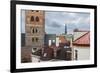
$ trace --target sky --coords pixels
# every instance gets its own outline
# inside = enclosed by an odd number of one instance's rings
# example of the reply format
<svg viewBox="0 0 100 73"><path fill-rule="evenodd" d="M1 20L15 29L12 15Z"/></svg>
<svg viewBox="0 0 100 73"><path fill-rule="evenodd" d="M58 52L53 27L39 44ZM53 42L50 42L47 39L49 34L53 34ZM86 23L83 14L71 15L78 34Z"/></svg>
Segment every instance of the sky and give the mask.
<svg viewBox="0 0 100 73"><path fill-rule="evenodd" d="M25 10L21 10L21 33L25 33Z"/></svg>
<svg viewBox="0 0 100 73"><path fill-rule="evenodd" d="M90 14L88 13L84 13L80 12L82 13L72 12L56 11L58 12L52 11L45 11L45 32L48 34L61 34L65 32L65 23L67 26L67 31L69 34L73 32L74 29L85 30L89 30L90 28ZM21 13L21 25L22 23L21 28L21 32L24 33L25 33L25 10L22 10Z"/></svg>
<svg viewBox="0 0 100 73"><path fill-rule="evenodd" d="M50 34L55 33L53 34L57 33L55 34L61 34L65 32L65 23L67 26L67 31L68 33L72 33L74 29L85 30L89 30L90 28L90 14L88 13L83 13L69 12L52 12L49 11L45 12L45 29L46 33L52 33Z"/></svg>

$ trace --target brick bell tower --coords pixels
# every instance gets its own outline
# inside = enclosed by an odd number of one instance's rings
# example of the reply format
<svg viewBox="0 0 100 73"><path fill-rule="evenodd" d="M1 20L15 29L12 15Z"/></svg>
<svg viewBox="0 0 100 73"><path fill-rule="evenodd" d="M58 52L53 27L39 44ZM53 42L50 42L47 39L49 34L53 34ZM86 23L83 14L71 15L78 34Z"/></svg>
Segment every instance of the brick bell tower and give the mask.
<svg viewBox="0 0 100 73"><path fill-rule="evenodd" d="M25 37L26 41L25 39L26 43L26 46L30 47L34 50L42 49L41 48L41 46L44 45L44 41L45 29L45 25L44 21L45 23L45 18L44 11L36 10L26 10L25 14L26 18L25 31L26 35L25 33Z"/></svg>

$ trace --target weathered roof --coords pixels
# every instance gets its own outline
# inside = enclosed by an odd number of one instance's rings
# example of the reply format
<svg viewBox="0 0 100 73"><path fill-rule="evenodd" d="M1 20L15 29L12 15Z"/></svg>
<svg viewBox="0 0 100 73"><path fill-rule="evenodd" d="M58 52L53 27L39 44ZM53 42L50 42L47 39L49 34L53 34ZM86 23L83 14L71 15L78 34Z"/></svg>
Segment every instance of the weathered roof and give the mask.
<svg viewBox="0 0 100 73"><path fill-rule="evenodd" d="M82 46L90 46L90 32L87 32L87 33L81 36L74 41L73 40L73 45Z"/></svg>

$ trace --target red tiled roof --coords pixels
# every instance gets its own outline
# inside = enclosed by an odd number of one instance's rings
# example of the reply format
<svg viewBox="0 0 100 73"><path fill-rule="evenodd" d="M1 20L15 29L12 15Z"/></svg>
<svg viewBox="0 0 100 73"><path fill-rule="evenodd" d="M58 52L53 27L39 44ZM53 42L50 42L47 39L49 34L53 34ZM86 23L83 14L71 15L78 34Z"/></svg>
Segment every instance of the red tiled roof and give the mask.
<svg viewBox="0 0 100 73"><path fill-rule="evenodd" d="M73 42L73 45L82 46L90 46L90 32L87 32L87 33L83 35L77 39Z"/></svg>
<svg viewBox="0 0 100 73"><path fill-rule="evenodd" d="M60 43L68 43L70 41L66 40L65 36L59 36Z"/></svg>

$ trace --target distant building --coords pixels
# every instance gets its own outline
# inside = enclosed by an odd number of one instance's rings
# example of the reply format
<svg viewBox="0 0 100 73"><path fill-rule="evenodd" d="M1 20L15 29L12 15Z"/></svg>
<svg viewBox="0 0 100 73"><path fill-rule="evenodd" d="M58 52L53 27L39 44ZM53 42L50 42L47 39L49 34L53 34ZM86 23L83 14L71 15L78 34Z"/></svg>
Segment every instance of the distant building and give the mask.
<svg viewBox="0 0 100 73"><path fill-rule="evenodd" d="M88 31L74 31L74 39L73 43L74 55L74 60L89 60L90 58L90 32Z"/></svg>
<svg viewBox="0 0 100 73"><path fill-rule="evenodd" d="M65 37L65 35L61 35L59 36L59 40L60 42L59 42L59 48L61 48L57 51L57 58L62 60L72 60L72 50L70 46L71 43L70 42L69 40L67 40L67 38ZM66 34L67 35L67 34Z"/></svg>
<svg viewBox="0 0 100 73"><path fill-rule="evenodd" d="M68 60L66 61L72 60L72 51L70 47L68 46L63 46L58 48L60 49L57 51L57 59L64 60Z"/></svg>
<svg viewBox="0 0 100 73"><path fill-rule="evenodd" d="M70 46L70 41L66 39L66 37L62 35L60 35L59 38L59 45L62 46L60 45L66 46Z"/></svg>
<svg viewBox="0 0 100 73"><path fill-rule="evenodd" d="M58 59L59 60L71 60L72 58L71 54L72 56L72 54L70 46L70 41L67 40L65 36L59 35L61 36L56 36L56 34L46 34L45 39L46 43L44 44L48 44L44 46L48 46L44 48L44 51L41 59L44 60Z"/></svg>
<svg viewBox="0 0 100 73"><path fill-rule="evenodd" d="M44 61L50 60L54 58L54 52L53 48L47 46L45 47L44 48L44 49L40 59Z"/></svg>
<svg viewBox="0 0 100 73"><path fill-rule="evenodd" d="M50 46L53 44L56 44L56 34L45 34L45 42L44 40L45 44L45 45Z"/></svg>

